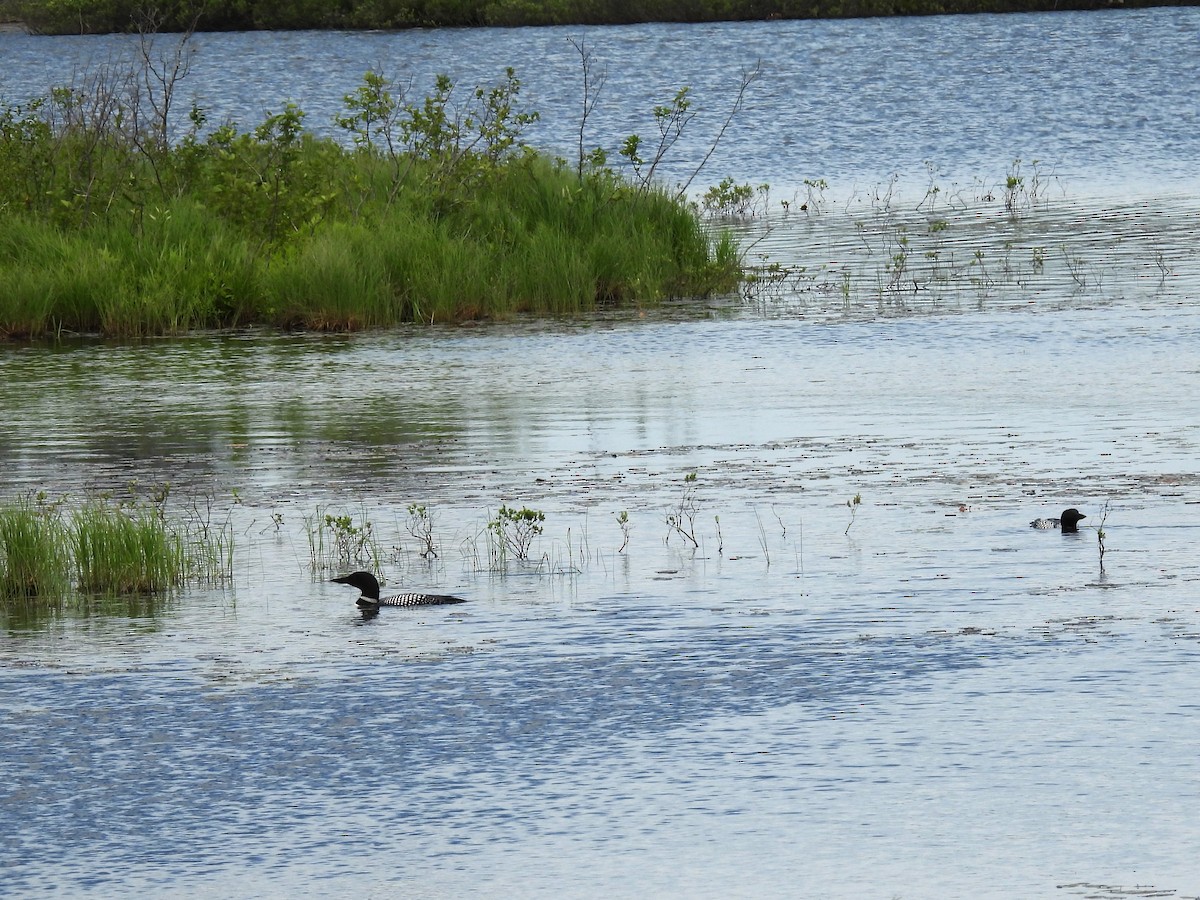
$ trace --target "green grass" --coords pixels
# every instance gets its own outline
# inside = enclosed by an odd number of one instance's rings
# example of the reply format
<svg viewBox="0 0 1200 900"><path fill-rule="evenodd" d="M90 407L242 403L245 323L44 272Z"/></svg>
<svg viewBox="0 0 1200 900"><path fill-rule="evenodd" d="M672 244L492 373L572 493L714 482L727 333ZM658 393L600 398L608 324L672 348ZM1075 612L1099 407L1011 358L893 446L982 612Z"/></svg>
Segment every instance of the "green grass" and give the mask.
<svg viewBox="0 0 1200 900"><path fill-rule="evenodd" d="M100 599L103 609L143 609L154 604L137 596L164 595L186 583L219 584L233 578L233 536L229 521L214 523L195 501L186 516L174 517L165 514L166 493L164 489L154 500L133 498L120 503L107 498L90 498L73 510L65 510L66 500L49 504L42 495L26 496L0 503L0 607L9 612L24 610L61 610L68 601L87 603ZM107 601L123 597L116 607Z"/></svg>
<svg viewBox="0 0 1200 900"><path fill-rule="evenodd" d="M186 570L186 559L183 541L179 533L169 527L152 508L126 510L103 500L92 500L73 514L70 533L76 583L82 592L97 594L160 593L181 583Z"/></svg>
<svg viewBox="0 0 1200 900"><path fill-rule="evenodd" d="M57 508L40 498L25 496L0 507L0 601L7 605L55 603L69 587L69 566L68 537Z"/></svg>

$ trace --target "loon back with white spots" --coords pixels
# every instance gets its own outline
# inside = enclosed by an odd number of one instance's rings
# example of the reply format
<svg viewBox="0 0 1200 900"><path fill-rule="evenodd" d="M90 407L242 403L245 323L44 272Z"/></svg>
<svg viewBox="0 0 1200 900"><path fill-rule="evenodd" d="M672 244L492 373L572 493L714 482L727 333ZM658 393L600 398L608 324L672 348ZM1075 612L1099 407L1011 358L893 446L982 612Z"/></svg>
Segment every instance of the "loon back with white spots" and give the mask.
<svg viewBox="0 0 1200 900"><path fill-rule="evenodd" d="M366 610L376 610L381 606L408 607L453 604L465 602L463 598L439 594L414 593L410 592L384 597L379 596L380 587L377 579L370 572L361 571L331 579L335 583L347 584L360 589L361 595L356 602L359 608Z"/></svg>
<svg viewBox="0 0 1200 900"><path fill-rule="evenodd" d="M1059 518L1039 518L1034 520L1029 524L1036 529L1047 530L1061 528L1062 533L1078 533L1078 522L1087 517L1075 508L1068 508L1062 512Z"/></svg>

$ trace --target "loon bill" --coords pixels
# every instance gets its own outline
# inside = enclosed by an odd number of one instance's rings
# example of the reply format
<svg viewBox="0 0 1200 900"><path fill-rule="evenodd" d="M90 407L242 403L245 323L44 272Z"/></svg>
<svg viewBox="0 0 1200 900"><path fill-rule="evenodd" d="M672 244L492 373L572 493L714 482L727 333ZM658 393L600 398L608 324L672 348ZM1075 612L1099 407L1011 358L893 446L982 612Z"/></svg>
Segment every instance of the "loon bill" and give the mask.
<svg viewBox="0 0 1200 900"><path fill-rule="evenodd" d="M356 602L359 608L366 610L376 610L382 606L407 607L452 604L466 602L463 598L448 595L419 593L405 593L384 597L379 596L380 586L375 576L369 572L359 571L331 579L333 583L347 584L360 589L361 595Z"/></svg>

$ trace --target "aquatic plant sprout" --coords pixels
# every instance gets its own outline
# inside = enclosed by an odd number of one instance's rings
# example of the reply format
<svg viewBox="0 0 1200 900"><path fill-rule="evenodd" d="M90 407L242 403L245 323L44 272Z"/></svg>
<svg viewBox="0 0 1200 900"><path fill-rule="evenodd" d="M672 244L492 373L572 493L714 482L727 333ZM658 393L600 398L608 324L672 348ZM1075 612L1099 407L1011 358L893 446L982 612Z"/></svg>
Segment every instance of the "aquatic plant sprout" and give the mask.
<svg viewBox="0 0 1200 900"><path fill-rule="evenodd" d="M546 518L543 512L525 507L518 509L502 504L495 517L487 522L487 531L494 536L501 560L506 553L511 553L520 561L528 560L531 547L534 539L543 532L543 524Z"/></svg>
<svg viewBox="0 0 1200 900"><path fill-rule="evenodd" d="M366 564L377 570L380 566L382 554L373 523L368 517L365 507L360 508L358 519L347 513L330 513L327 507L318 507L314 515L304 518L310 553L311 568L315 571L344 567L350 564Z"/></svg>
<svg viewBox="0 0 1200 900"><path fill-rule="evenodd" d="M421 546L420 555L423 559L435 559L439 556L434 537L434 519L433 514L425 505L415 504L410 504L407 509L408 517L406 525L409 534L420 542Z"/></svg>
<svg viewBox="0 0 1200 900"><path fill-rule="evenodd" d="M668 543L672 534L678 534L691 545L693 549L698 549L699 543L696 534L695 520L699 512L699 505L697 501L697 473L693 471L686 474L684 478L684 491L677 504L666 516L668 532L664 542Z"/></svg>

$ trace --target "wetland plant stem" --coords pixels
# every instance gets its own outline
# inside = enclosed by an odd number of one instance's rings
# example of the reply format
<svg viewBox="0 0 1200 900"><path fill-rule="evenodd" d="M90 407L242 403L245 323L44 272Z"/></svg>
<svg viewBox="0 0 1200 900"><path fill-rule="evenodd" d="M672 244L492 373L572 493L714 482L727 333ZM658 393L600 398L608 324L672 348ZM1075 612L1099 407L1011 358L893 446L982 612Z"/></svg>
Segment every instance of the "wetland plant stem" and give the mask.
<svg viewBox="0 0 1200 900"><path fill-rule="evenodd" d="M1106 499L1101 515L1099 524L1097 527L1097 532L1099 559L1099 566L1101 574L1105 571L1104 564L1104 558L1106 550L1105 544L1106 534L1104 526L1109 512L1110 504Z"/></svg>

